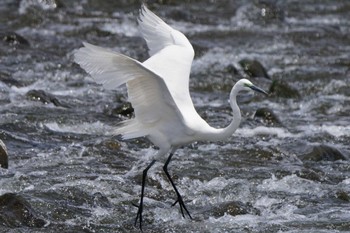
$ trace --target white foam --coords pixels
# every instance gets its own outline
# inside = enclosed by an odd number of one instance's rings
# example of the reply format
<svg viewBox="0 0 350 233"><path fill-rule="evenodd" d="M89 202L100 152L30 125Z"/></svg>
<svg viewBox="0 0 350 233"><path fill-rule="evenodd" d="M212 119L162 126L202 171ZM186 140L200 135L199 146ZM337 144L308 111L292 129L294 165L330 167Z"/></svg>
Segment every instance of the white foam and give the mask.
<svg viewBox="0 0 350 233"><path fill-rule="evenodd" d="M100 28L104 31L110 32L114 34L121 34L129 37L140 36L135 20L132 20L128 18L125 18L119 23L115 21L106 23Z"/></svg>
<svg viewBox="0 0 350 233"><path fill-rule="evenodd" d="M257 127L252 129L248 128L241 128L237 129L236 134L243 137L251 137L261 135L270 135L275 136L279 138L295 137L298 135L295 135L289 132L285 129L284 128L274 127L259 126Z"/></svg>
<svg viewBox="0 0 350 233"><path fill-rule="evenodd" d="M265 179L257 188L262 191L266 192L267 191L274 191L290 193L295 194L309 194L318 195L316 196L322 195L322 190L320 186L320 184L313 182L313 181L301 178L294 174L292 174L279 179L272 175L272 177L268 179Z"/></svg>
<svg viewBox="0 0 350 233"><path fill-rule="evenodd" d="M99 121L91 123L87 122L86 122L79 124L69 125L71 124L59 124L56 122L45 123L44 126L53 131L57 132L70 133L82 134L101 135L106 135L111 134L111 133L113 129Z"/></svg>
<svg viewBox="0 0 350 233"><path fill-rule="evenodd" d="M350 178L346 179L341 182L346 185L349 185L349 189L350 187Z"/></svg>
<svg viewBox="0 0 350 233"><path fill-rule="evenodd" d="M20 14L24 14L26 13L28 8L35 6L35 7L39 7L43 10L52 10L57 8L57 4L55 0L44 0L46 1L40 0L21 0L19 6L19 12Z"/></svg>
<svg viewBox="0 0 350 233"><path fill-rule="evenodd" d="M285 21L291 24L309 25L341 25L347 24L347 22L345 18L339 18L335 15L331 15L327 16L323 15L321 16L311 17L303 18L303 19L292 17L286 17ZM304 29L307 30L307 28Z"/></svg>
<svg viewBox="0 0 350 233"><path fill-rule="evenodd" d="M329 93L327 94L334 93L338 89L342 87L346 87L347 85L345 81L341 80L331 80L323 89L323 93Z"/></svg>
<svg viewBox="0 0 350 233"><path fill-rule="evenodd" d="M318 126L316 125L308 125L298 126L297 128L300 130L304 131L304 134L309 135L313 135L318 134L327 133L333 136L337 137L346 136L350 136L350 126L337 125L333 125L323 124Z"/></svg>

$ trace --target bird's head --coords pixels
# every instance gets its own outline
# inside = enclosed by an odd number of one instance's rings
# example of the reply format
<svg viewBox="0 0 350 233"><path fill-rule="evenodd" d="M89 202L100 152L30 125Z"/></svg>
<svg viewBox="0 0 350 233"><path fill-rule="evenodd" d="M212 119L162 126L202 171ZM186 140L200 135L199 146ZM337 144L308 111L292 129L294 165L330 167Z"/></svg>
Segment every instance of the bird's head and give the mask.
<svg viewBox="0 0 350 233"><path fill-rule="evenodd" d="M242 79L238 81L235 86L237 86L238 90L238 91L243 90L249 90L247 91L251 90L262 93L266 95L268 95L268 93L262 89L256 86L250 81L246 79Z"/></svg>

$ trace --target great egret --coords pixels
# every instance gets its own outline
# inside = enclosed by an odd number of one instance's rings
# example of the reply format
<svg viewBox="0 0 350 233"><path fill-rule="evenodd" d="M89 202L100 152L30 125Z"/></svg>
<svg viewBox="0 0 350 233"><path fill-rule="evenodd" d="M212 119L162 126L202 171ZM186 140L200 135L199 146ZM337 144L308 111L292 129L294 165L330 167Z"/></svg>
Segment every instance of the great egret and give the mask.
<svg viewBox="0 0 350 233"><path fill-rule="evenodd" d="M189 93L189 76L194 54L193 47L184 35L171 27L142 4L138 21L140 30L148 46L150 57L146 61L141 62L116 52L87 43L75 53L75 61L99 83L108 89L114 89L123 84L127 85L128 97L135 111L135 117L123 122L121 126L115 130L115 134L121 134L124 140L139 137L146 137L160 149L152 161L143 172L141 193L135 225L139 219L139 226L142 230L143 198L147 172L158 159L162 159L166 154L170 153L164 165L163 169L177 196L176 200L173 206L178 203L183 217L185 217L185 212L192 219L188 210L168 171L168 166L174 153L179 146L197 141L217 141L225 139L232 135L239 126L241 119L241 113L236 101L237 94L243 90L252 90L267 94L265 91L255 86L248 79L241 79L235 84L230 93L230 103L233 113L233 121L225 128L219 129L211 127L207 122L202 119L195 109Z"/></svg>

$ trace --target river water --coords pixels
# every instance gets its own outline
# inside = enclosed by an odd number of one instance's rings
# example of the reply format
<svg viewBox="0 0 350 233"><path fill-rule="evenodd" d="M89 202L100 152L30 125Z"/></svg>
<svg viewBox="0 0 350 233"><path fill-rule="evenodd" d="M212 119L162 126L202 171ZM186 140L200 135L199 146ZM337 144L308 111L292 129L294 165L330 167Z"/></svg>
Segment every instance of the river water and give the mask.
<svg viewBox="0 0 350 233"><path fill-rule="evenodd" d="M182 218L178 206L170 207L176 197L162 170L162 163L158 163L150 170L147 182L143 227L145 232L350 232L350 87L350 1L299 1L295 0L275 1L223 1L199 0L195 1L149 1L149 7L168 23L186 34L196 51L190 82L191 94L198 113L213 126L225 127L231 119L228 94L235 81L247 75L240 64L243 59L257 60L266 68L269 78L254 77L249 79L267 91L274 81L283 83L299 93L290 96L283 90L267 96L243 92L239 99L243 120L237 132L225 142L214 143L200 142L179 149L168 167L194 219ZM0 232L139 232L133 223L137 210L131 203L137 203L141 187L141 172L156 149L144 139L124 141L110 133L118 122L132 115L125 104L127 100L125 89L107 90L96 84L73 60L73 51L81 47L83 41L117 50L142 61L148 57L145 42L139 37L136 21L139 5L139 1L129 1L59 0L2 0L0 4L1 19L0 66L0 138L7 146L9 157L9 169L0 169L0 194L17 193L31 205L37 217L45 221L41 227L20 223L13 225L0 222ZM267 108L278 120L271 121L254 116L257 109Z"/></svg>

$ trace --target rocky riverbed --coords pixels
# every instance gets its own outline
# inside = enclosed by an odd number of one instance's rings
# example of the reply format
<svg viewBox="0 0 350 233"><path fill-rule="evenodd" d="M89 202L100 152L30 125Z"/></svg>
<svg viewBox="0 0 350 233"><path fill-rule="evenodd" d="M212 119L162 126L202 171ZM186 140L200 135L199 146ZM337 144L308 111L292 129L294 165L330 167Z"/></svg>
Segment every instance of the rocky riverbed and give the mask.
<svg viewBox="0 0 350 233"><path fill-rule="evenodd" d="M239 78L246 77L272 94L268 97L243 92L239 99L243 118L240 128L228 141L217 143L199 142L180 149L174 157L169 169L194 219L182 218L177 206L170 207L176 198L159 162L150 170L145 202L144 232L350 232L350 204L350 88L350 1L258 1L208 1L170 1L147 1L150 9L189 38L196 52L190 82L191 93L197 112L213 126L224 127L231 121L230 108L227 101L230 89ZM0 232L139 232L133 224L137 209L133 205L139 198L142 170L156 150L146 139L124 141L111 133L119 121L132 117L133 111L127 100L125 89L107 90L96 84L73 60L73 51L81 47L83 41L113 49L142 61L148 57L146 45L138 33L136 19L140 5L139 1L52 0L3 0L0 4L0 139L4 142L0 149Z"/></svg>

